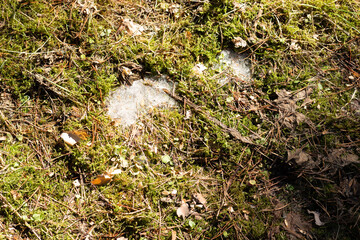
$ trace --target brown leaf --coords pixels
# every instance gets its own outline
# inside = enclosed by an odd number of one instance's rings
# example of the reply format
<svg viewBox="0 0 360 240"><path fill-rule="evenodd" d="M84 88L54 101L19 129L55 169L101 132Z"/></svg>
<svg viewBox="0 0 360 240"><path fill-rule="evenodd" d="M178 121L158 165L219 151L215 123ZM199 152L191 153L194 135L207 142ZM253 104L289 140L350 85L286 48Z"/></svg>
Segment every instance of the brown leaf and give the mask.
<svg viewBox="0 0 360 240"><path fill-rule="evenodd" d="M305 100L304 98L303 104L302 102L301 107L305 107L305 106L314 102L314 100L309 97L308 96Z"/></svg>
<svg viewBox="0 0 360 240"><path fill-rule="evenodd" d="M84 117L82 116L85 115L78 107L74 106L73 107L72 105L70 114L76 118L80 120Z"/></svg>
<svg viewBox="0 0 360 240"><path fill-rule="evenodd" d="M352 163L359 163L359 157L357 155L353 154L344 154L346 155L342 157L342 160L346 165Z"/></svg>
<svg viewBox="0 0 360 240"><path fill-rule="evenodd" d="M101 186L105 185L111 181L112 177L111 175L104 174L102 175L97 176L97 178L96 178L90 182L92 183L92 184L97 186Z"/></svg>
<svg viewBox="0 0 360 240"><path fill-rule="evenodd" d="M175 201L169 197L163 197L159 199L161 200L159 201L166 203L171 203Z"/></svg>
<svg viewBox="0 0 360 240"><path fill-rule="evenodd" d="M306 98L307 95L306 90L303 90L299 92L293 97L294 101L298 101Z"/></svg>
<svg viewBox="0 0 360 240"><path fill-rule="evenodd" d="M203 195L199 193L195 193L194 196L194 197L197 201L205 206L207 202L207 201L203 196Z"/></svg>
<svg viewBox="0 0 360 240"><path fill-rule="evenodd" d="M305 121L306 120L306 116L304 114L297 112L295 112L296 123L299 124Z"/></svg>
<svg viewBox="0 0 360 240"><path fill-rule="evenodd" d="M64 141L66 143L72 146L79 142L88 138L88 135L86 131L84 130L72 130L74 131L63 132L60 136Z"/></svg>
<svg viewBox="0 0 360 240"><path fill-rule="evenodd" d="M183 202L179 208L177 210L177 215L178 217L182 217L184 220L188 215L189 217L190 212L189 207L187 203L183 201Z"/></svg>
<svg viewBox="0 0 360 240"><path fill-rule="evenodd" d="M102 175L98 175L95 179L91 181L92 184L97 186L101 186L105 185L110 182L115 174L119 174L121 173L121 169L116 169L116 167L112 167L103 174Z"/></svg>
<svg viewBox="0 0 360 240"><path fill-rule="evenodd" d="M18 199L22 198L22 194L18 192L15 190L11 190L10 192L12 195L14 200L18 200Z"/></svg>
<svg viewBox="0 0 360 240"><path fill-rule="evenodd" d="M348 165L352 163L359 163L359 157L351 152L349 152L345 149L343 148L339 148L337 149L333 149L328 155L323 157L325 161L335 164L339 165L340 166L344 166Z"/></svg>
<svg viewBox="0 0 360 240"><path fill-rule="evenodd" d="M247 46L247 42L243 39L240 37L236 37L232 40L233 44L234 42L235 48L241 48L239 47L245 48Z"/></svg>
<svg viewBox="0 0 360 240"><path fill-rule="evenodd" d="M302 232L307 232L310 227L309 223L304 220L302 215L298 214L300 213L293 212L289 212L291 213L287 213L285 218L284 221L284 227L286 231L292 235L297 237L299 239L303 239L302 235Z"/></svg>
<svg viewBox="0 0 360 240"><path fill-rule="evenodd" d="M295 149L297 150L290 152L289 150L288 153L288 160L286 161L295 160L296 164L302 166L306 166L307 168L311 168L315 166L316 164L312 159L312 157L307 153L303 151L301 150L303 149Z"/></svg>
<svg viewBox="0 0 360 240"><path fill-rule="evenodd" d="M177 234L175 230L172 230L172 235L171 239L174 240L178 239L177 238Z"/></svg>
<svg viewBox="0 0 360 240"><path fill-rule="evenodd" d="M356 98L354 98L350 103L351 110L355 115L360 116L360 100Z"/></svg>
<svg viewBox="0 0 360 240"><path fill-rule="evenodd" d="M136 23L131 20L132 19L127 18L123 18L122 20L122 24L120 28L118 29L124 30L129 34L127 35L136 36L141 35L145 28L139 24Z"/></svg>

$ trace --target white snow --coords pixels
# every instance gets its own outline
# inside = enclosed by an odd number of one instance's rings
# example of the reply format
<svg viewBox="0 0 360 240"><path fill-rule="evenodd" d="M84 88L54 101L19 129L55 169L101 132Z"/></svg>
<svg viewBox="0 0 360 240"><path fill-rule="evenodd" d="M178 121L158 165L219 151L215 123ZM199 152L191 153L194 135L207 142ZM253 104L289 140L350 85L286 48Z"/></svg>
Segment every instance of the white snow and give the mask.
<svg viewBox="0 0 360 240"><path fill-rule="evenodd" d="M176 101L167 95L162 89L166 89L172 91L173 87L172 83L167 81L165 75L157 78L146 78L143 80L134 81L131 86L123 86L111 92L107 99L108 115L114 120L118 120L122 126L129 126L135 123L140 116L140 115L145 113L152 108L157 107L172 107L176 106Z"/></svg>

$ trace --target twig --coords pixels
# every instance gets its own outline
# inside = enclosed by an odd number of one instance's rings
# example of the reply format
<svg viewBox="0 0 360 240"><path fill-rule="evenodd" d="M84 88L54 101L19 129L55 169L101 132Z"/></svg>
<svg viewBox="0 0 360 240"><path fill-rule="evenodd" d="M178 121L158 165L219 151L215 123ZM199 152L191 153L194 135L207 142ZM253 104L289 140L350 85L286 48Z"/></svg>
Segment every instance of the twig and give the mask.
<svg viewBox="0 0 360 240"><path fill-rule="evenodd" d="M228 190L234 181L237 174L242 167L241 173L240 171L240 175L246 168L245 168L239 163L237 168L236 169L230 176L224 187L224 198L226 195L229 196L228 191ZM244 149L241 154L238 161L241 162L242 157L245 152L246 149Z"/></svg>
<svg viewBox="0 0 360 240"><path fill-rule="evenodd" d="M39 49L34 52L31 53L27 52L14 51L6 49L0 49L0 51L12 53L22 54L29 55L33 55L38 54L36 55L44 54L55 53L58 51L51 51L41 52L37 52Z"/></svg>
<svg viewBox="0 0 360 240"><path fill-rule="evenodd" d="M63 203L49 196L46 196L47 198L54 202L63 206L67 208L72 212L78 216L80 216L80 213L72 208L70 206Z"/></svg>
<svg viewBox="0 0 360 240"><path fill-rule="evenodd" d="M291 204L289 203L285 205L277 208L271 209L268 208L260 210L262 212L272 212L281 210L285 208Z"/></svg>
<svg viewBox="0 0 360 240"><path fill-rule="evenodd" d="M5 125L14 136L16 135L16 129L12 124L11 122L7 120L7 119L1 110L0 111L0 120L4 122Z"/></svg>
<svg viewBox="0 0 360 240"><path fill-rule="evenodd" d="M182 102L186 102L186 104L193 108L196 112L201 114L203 115L209 120L217 125L222 128L224 132L226 132L238 140L248 144L259 146L260 145L256 144L247 137L242 136L239 131L233 128L229 127L228 126L209 114L203 111L200 107L193 103L189 100L184 98L184 99L176 95L165 89L164 88L164 92L168 94L170 96L178 101Z"/></svg>
<svg viewBox="0 0 360 240"><path fill-rule="evenodd" d="M131 212L127 213L120 213L123 215L130 215L138 213L143 211L147 209L147 207Z"/></svg>
<svg viewBox="0 0 360 240"><path fill-rule="evenodd" d="M22 208L22 206L26 204L34 195L40 188L40 185L31 195L28 199L21 204L15 211L17 211Z"/></svg>
<svg viewBox="0 0 360 240"><path fill-rule="evenodd" d="M161 217L161 207L160 200L159 200L158 204L159 212L159 216L160 214L159 219L159 223L158 238L160 240L161 238L161 223L162 225L161 220L162 222Z"/></svg>
<svg viewBox="0 0 360 240"><path fill-rule="evenodd" d="M350 99L341 109L341 110L345 110L344 109L348 104L352 102L352 101L356 96L357 90L356 87Z"/></svg>
<svg viewBox="0 0 360 240"><path fill-rule="evenodd" d="M78 101L72 96L72 92L66 88L61 86L55 82L39 74L35 74L31 72L26 70L27 73L31 75L34 79L36 81L41 85L46 87L46 88L50 90L59 96L65 98L67 98L80 106L83 106L83 104ZM59 76L58 74L55 79Z"/></svg>

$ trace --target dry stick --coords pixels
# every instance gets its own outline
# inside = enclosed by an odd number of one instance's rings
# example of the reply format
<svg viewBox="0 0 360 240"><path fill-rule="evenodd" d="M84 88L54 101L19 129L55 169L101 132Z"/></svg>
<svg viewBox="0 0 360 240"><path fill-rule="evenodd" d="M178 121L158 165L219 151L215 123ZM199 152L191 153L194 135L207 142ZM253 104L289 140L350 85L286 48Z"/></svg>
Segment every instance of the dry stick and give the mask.
<svg viewBox="0 0 360 240"><path fill-rule="evenodd" d="M56 203L63 206L64 207L65 207L75 214L75 215L80 216L82 215L77 211L73 209L73 208L68 205L61 202L55 199L50 196L46 196L47 198Z"/></svg>
<svg viewBox="0 0 360 240"><path fill-rule="evenodd" d="M41 240L40 236L38 234L22 217L16 210L7 200L0 192L0 200L6 205L2 207L6 207L17 216L19 221L23 222L28 229L30 229L37 238L37 239Z"/></svg>
<svg viewBox="0 0 360 240"><path fill-rule="evenodd" d="M159 219L159 223L158 238L160 240L161 238L161 223L162 225L161 220L161 207L160 200L159 200L158 204L159 212L159 216L160 214Z"/></svg>
<svg viewBox="0 0 360 240"><path fill-rule="evenodd" d="M228 133L236 139L248 144L259 146L259 145L253 142L247 137L242 136L239 131L233 128L229 127L214 117L205 112L198 106L187 99L184 98L184 99L176 95L165 89L163 91L173 98L177 100L177 101L184 102L186 101L186 104L193 108L196 112L201 114L205 116L206 118L220 127L226 132ZM247 128L249 130L251 130L246 127L247 126L241 125Z"/></svg>
<svg viewBox="0 0 360 240"><path fill-rule="evenodd" d="M5 116L3 112L0 109L0 119L3 123L4 122L5 125L14 136L16 136L16 129L12 124Z"/></svg>
<svg viewBox="0 0 360 240"><path fill-rule="evenodd" d="M35 194L40 188L40 185L31 195L28 199L21 204L15 211L17 211L23 207L23 205L25 205Z"/></svg>
<svg viewBox="0 0 360 240"><path fill-rule="evenodd" d="M260 212L269 212L278 211L283 209L290 205L290 203L289 203L285 205L277 208L271 209L268 208L260 210Z"/></svg>
<svg viewBox="0 0 360 240"><path fill-rule="evenodd" d="M31 72L26 70L26 72L30 74L36 82L37 82L41 85L46 87L50 90L56 94L61 97L66 97L73 102L79 105L79 106L83 106L83 104L78 101L71 95L72 93L71 91L64 87L63 87L56 82L53 81L40 74L35 74ZM57 75L55 79L58 77ZM47 82L48 84L44 83ZM60 89L61 91L58 90Z"/></svg>

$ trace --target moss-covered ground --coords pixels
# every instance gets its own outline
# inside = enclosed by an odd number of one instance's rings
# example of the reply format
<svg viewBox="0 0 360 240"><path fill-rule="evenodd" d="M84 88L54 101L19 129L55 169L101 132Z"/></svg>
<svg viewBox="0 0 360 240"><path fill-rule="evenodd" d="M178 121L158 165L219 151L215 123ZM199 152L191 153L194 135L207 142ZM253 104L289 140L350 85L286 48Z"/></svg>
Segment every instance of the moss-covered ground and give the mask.
<svg viewBox="0 0 360 240"><path fill-rule="evenodd" d="M111 0L104 1L78 0L31 1L0 0L0 235L2 239L294 239L357 239L359 235L360 183L359 155L360 151L360 104L359 99L360 61L360 1L321 0L313 1L247 0L177 1ZM112 89L132 82L125 76L124 65L140 78L145 75L166 74L176 85L175 94L180 98L179 109L150 111L135 127L124 129L116 127L106 115L106 97ZM222 73L208 71L202 75L195 75L192 70L196 64L203 63L208 66L216 64L218 55L223 48L246 54L251 63L252 79L250 83L235 77L221 86L215 77ZM86 132L86 140L71 147L59 137L62 132L76 130ZM123 171L103 186L91 184L92 180L114 167ZM131 34L127 18L144 27L141 34ZM186 201L191 215L184 217L177 215L177 210ZM242 47L234 48L240 38L246 42ZM320 224L317 220L309 210L320 213ZM235 131L247 139L236 137Z"/></svg>

